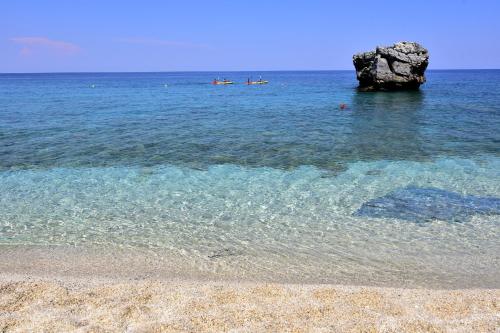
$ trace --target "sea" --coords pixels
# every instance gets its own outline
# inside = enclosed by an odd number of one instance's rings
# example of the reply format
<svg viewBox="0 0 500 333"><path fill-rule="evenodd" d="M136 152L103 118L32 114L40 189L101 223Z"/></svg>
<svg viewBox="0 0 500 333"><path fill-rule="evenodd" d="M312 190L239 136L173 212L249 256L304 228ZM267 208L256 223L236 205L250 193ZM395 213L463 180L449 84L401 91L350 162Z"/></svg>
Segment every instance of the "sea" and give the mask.
<svg viewBox="0 0 500 333"><path fill-rule="evenodd" d="M500 74L500 70L428 70L426 83L416 92L358 92L355 71L200 72L0 74L0 250L16 247L95 249L102 251L117 249L162 258L164 266L182 262L194 275L208 273L212 278L303 283L335 283L451 287L500 287ZM488 210L462 208L460 216L443 218L439 212L470 202L472 197L487 200ZM360 214L361 209L379 204L385 198L382 214ZM246 80L261 78L270 82L264 85L245 85ZM211 85L216 77L234 81L233 85ZM406 196L397 195L402 189Z"/></svg>

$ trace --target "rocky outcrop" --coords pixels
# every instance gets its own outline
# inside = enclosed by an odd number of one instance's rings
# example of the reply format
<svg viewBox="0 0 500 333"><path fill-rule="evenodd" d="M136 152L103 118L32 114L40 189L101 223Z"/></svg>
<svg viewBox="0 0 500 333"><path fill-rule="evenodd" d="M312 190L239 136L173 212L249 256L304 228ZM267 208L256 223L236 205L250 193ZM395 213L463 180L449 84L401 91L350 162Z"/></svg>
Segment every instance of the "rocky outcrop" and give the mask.
<svg viewBox="0 0 500 333"><path fill-rule="evenodd" d="M353 56L353 62L355 67L360 90L366 91L391 90L411 90L418 89L421 84L426 81L424 73L428 65L429 57L427 49L414 42L400 42L388 47L377 47L375 51L368 52L357 54Z"/></svg>

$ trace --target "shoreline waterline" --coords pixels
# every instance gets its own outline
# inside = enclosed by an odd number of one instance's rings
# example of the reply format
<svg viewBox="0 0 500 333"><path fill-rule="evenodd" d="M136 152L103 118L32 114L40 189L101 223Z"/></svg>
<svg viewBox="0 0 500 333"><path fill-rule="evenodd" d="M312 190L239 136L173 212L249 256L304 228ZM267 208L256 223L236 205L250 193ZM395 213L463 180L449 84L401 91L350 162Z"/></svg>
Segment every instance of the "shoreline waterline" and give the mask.
<svg viewBox="0 0 500 333"><path fill-rule="evenodd" d="M346 273L340 269L338 273L329 271L327 275L320 277L316 271L308 275L300 271L295 271L288 261L273 265L274 273L256 266L251 271L243 264L244 258L227 261L218 257L201 262L191 262L177 252L156 249L112 247L64 246L0 245L0 271L3 275L47 279L80 279L112 282L149 280L154 281L178 281L194 283L251 283L264 284L269 283L282 284L362 286L367 287L439 290L480 289L500 289L500 282L494 266L489 272L454 274L445 275L441 272L429 270L418 273L414 270L393 271L389 266L375 270L370 268Z"/></svg>

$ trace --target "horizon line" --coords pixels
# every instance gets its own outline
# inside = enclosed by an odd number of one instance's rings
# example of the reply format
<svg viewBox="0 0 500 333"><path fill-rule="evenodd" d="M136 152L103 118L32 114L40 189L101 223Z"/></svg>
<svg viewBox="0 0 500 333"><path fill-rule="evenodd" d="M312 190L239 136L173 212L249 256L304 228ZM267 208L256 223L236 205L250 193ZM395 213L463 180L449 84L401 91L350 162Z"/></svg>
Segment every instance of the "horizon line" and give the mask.
<svg viewBox="0 0 500 333"><path fill-rule="evenodd" d="M355 72L355 69L280 69L276 70L169 70L147 71L61 71L47 72L43 71L39 72L0 72L0 75L19 74L88 74L107 73L111 74L114 73L118 74L123 73L214 73L247 72L324 72L347 71ZM500 70L500 68L431 68L426 71L457 71L492 70Z"/></svg>

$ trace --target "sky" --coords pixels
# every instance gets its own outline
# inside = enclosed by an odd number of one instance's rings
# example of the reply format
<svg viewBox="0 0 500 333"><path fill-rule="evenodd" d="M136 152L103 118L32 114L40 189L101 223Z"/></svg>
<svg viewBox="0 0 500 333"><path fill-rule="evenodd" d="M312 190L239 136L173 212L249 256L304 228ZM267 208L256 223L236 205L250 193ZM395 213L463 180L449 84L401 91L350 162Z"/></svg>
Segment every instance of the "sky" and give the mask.
<svg viewBox="0 0 500 333"><path fill-rule="evenodd" d="M430 69L445 69L500 68L500 0L445 0L393 1L275 0L156 0L129 1L125 0L0 0L0 72L123 72L146 71L221 71L244 70L322 70L353 69L352 58L353 53L374 49L376 45L389 45L399 41L417 41L430 50Z"/></svg>

